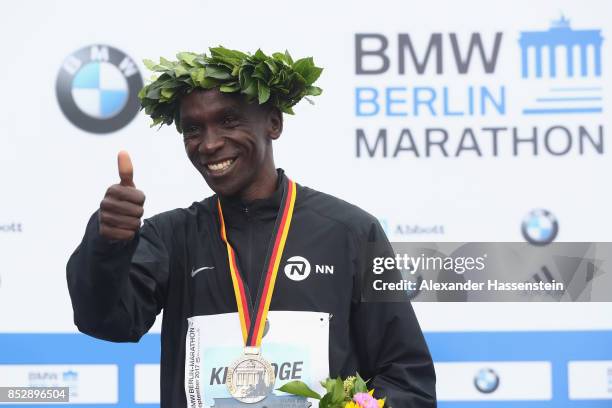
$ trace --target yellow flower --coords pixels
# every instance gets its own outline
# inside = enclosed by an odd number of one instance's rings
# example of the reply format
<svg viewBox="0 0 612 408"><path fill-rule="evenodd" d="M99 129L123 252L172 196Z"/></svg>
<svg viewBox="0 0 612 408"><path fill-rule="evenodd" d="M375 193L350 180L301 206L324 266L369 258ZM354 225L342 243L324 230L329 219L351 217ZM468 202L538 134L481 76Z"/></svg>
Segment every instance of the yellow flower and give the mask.
<svg viewBox="0 0 612 408"><path fill-rule="evenodd" d="M344 408L361 408L363 407L359 404L353 401L350 401L345 404ZM377 402L379 408L383 408L384 406L384 399L378 399Z"/></svg>
<svg viewBox="0 0 612 408"><path fill-rule="evenodd" d="M379 408L383 408L384 407L385 399L378 399L376 400ZM372 397L375 390L373 389L368 392Z"/></svg>

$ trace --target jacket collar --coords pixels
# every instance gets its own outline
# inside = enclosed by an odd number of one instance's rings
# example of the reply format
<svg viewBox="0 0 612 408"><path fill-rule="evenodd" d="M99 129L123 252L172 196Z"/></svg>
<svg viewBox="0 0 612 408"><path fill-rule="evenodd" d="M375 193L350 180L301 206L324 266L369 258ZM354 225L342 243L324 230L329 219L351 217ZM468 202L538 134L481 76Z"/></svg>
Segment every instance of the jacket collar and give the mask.
<svg viewBox="0 0 612 408"><path fill-rule="evenodd" d="M277 169L278 174L276 188L272 195L266 198L254 200L250 202L243 202L239 197L227 197L219 196L225 220L228 225L237 226L252 218L261 219L275 218L281 205L283 190L288 179L281 168Z"/></svg>

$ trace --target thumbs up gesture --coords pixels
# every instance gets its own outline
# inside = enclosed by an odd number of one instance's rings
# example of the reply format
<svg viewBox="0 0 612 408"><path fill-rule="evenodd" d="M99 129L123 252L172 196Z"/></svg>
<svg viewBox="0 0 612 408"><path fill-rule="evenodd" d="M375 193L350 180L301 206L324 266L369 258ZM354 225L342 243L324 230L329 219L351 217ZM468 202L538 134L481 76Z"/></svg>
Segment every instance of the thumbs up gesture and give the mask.
<svg viewBox="0 0 612 408"><path fill-rule="evenodd" d="M100 235L110 240L116 240L127 241L132 239L137 231L139 230L144 209L143 207L145 199L144 193L136 188L133 179L133 166L129 155L125 150L118 153L118 170L121 183L110 186L107 190L104 199L100 202L99 219L99 231Z"/></svg>

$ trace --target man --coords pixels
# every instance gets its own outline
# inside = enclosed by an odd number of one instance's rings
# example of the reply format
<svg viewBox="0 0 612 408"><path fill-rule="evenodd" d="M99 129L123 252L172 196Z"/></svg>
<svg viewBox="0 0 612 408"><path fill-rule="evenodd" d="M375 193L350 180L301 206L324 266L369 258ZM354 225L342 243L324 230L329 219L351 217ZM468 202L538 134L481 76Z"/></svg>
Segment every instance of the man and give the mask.
<svg viewBox="0 0 612 408"><path fill-rule="evenodd" d="M205 407L231 400L221 384L235 377L227 347L250 345L273 363L276 376L281 379L281 360L293 365L286 378L309 380L311 384L326 377L361 375L392 408L435 407L435 376L431 358L410 303L367 302L362 299L361 277L371 266L370 254L387 257L392 250L377 220L362 210L336 198L294 183L274 164L272 142L282 134L283 116L302 96L321 93L312 84L321 72L308 58L294 62L287 52L269 57L260 52L250 55L221 48L211 49L212 57L182 53L176 63L164 60L158 65L148 64L163 75L140 92L143 106L157 123L175 124L182 134L188 158L216 194L188 207L159 214L141 223L145 195L135 187L130 159L125 151L118 158L120 183L109 187L98 211L90 219L83 240L68 262L67 277L77 328L86 334L112 341L138 341L149 329L163 308L161 366L161 407L199 406L203 397ZM334 272L323 276L309 271L322 264Z"/></svg>

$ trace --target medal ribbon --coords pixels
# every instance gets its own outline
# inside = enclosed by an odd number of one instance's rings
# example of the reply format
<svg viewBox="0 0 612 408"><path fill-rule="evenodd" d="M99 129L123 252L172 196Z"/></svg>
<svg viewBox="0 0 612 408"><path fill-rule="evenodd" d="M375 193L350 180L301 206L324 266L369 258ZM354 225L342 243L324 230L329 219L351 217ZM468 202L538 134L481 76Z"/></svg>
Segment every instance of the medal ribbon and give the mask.
<svg viewBox="0 0 612 408"><path fill-rule="evenodd" d="M256 301L252 308L245 286L243 278L239 271L235 252L228 240L220 199L217 202L220 222L221 236L226 245L230 270L240 321L243 338L246 347L260 347L266 320L275 286L276 279L292 218L296 196L296 185L294 181L287 179L287 184L284 189L279 212L277 216L262 275Z"/></svg>

